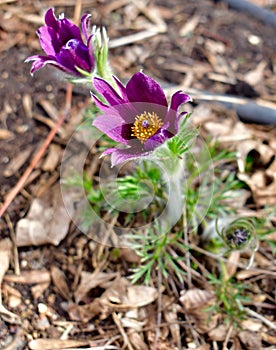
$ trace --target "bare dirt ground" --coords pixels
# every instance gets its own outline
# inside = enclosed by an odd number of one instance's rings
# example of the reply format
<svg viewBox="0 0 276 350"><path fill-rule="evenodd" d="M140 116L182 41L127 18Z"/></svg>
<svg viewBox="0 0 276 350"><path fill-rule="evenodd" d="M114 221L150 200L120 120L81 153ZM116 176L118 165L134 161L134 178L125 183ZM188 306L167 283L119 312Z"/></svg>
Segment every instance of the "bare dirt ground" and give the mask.
<svg viewBox="0 0 276 350"><path fill-rule="evenodd" d="M157 328L158 305L156 284L147 287L142 284L140 294L127 283L130 270L139 260L134 252L123 250L118 252L95 242L74 226L59 207L62 202L58 188L62 154L67 143L88 106L92 105L88 88L73 86L71 108L66 120L31 173L22 189L12 201L0 221L0 276L2 301L0 311L0 349L17 349L168 349L275 349L276 340L275 299L275 250L266 242L261 242L254 264L255 270L246 270L240 267L229 269L228 274L248 286L251 301L247 305L250 311L240 330L231 328L219 313L208 326L202 310L212 299L212 289L203 276L213 270L215 265L211 257L197 258L201 262L197 273L203 277L193 276L192 280L176 288L165 285L162 294L163 302L162 321ZM265 209L276 206L276 131L276 86L275 27L263 23L251 16L210 0L190 1L175 0L169 1L104 1L84 0L77 3L81 5L81 13L91 13L93 24L107 27L111 42L110 61L115 72L124 82L139 69L159 80L167 90L182 88L193 96L194 123L201 126L202 135L218 139L222 148L238 150L242 159L250 155L254 158L251 174L241 174L241 169L235 169L247 187L247 199L243 209L262 217ZM23 62L27 57L41 52L35 31L44 21L44 13L50 7L55 7L56 14L64 12L66 17L73 18L76 9L76 2L70 0L20 1L1 0L0 5L0 185L0 202L4 202L30 163L65 108L67 83L63 75L49 66L30 77L30 65ZM18 244L17 229L18 222L27 216L33 202L41 197L45 210L40 219L47 226L46 208L54 208L64 224L62 230L58 224L52 228L53 236L59 229L59 236L42 242L32 242L32 238L25 244ZM111 295L114 300L125 293L126 287L133 292L140 307L132 314L134 300L125 299L121 306L104 307L101 303ZM272 1L251 1L276 14L276 3ZM275 244L275 228L276 220L275 211L270 220L272 227L269 240ZM250 101L256 103L248 113L238 108ZM179 299L184 291L193 293L186 301ZM239 98L231 101L232 108L226 109L228 96ZM238 117L250 121L255 123L244 124ZM135 40L135 33L141 33L140 38ZM244 262L239 254L236 262ZM156 34L146 37L152 29ZM206 92L211 93L213 98L208 98Z"/></svg>

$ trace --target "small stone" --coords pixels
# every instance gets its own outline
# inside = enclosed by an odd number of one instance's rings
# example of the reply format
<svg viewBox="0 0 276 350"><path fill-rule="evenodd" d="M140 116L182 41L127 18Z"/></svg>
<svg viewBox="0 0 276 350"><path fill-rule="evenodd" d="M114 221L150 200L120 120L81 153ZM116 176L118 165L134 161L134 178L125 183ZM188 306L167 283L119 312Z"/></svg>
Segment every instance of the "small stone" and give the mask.
<svg viewBox="0 0 276 350"><path fill-rule="evenodd" d="M255 46L259 45L261 42L261 41L260 37L259 37L255 35L250 35L248 38L249 43Z"/></svg>
<svg viewBox="0 0 276 350"><path fill-rule="evenodd" d="M44 303L39 303L38 306L38 311L40 314L44 314L46 313L48 309L47 305L43 304Z"/></svg>

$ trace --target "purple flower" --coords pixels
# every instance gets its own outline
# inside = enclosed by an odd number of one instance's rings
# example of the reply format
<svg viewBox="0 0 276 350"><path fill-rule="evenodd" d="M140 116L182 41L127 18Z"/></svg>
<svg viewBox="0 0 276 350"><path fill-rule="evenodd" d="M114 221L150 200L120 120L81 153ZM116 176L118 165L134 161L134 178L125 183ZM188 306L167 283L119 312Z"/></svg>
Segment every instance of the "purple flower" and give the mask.
<svg viewBox="0 0 276 350"><path fill-rule="evenodd" d="M48 64L53 65L62 70L70 74L78 76L82 75L77 68L89 73L94 69L94 57L93 46L91 41L93 34L89 35L88 31L89 19L90 15L86 14L81 18L83 37L84 35L85 42L83 41L80 29L72 22L63 16L57 19L54 13L54 9L50 8L45 15L45 26L40 27L37 32L39 37L40 43L42 48L46 54L46 56L38 55L32 56L27 59L26 62L34 61L33 62L31 70L31 74Z"/></svg>
<svg viewBox="0 0 276 350"><path fill-rule="evenodd" d="M117 142L123 144L126 148L110 148L105 151L103 155L111 154L112 166L116 165L125 161L146 156L153 152L155 148L161 145L168 139L177 134L179 125L179 119L187 112L178 113L179 106L191 100L190 96L186 95L181 91L174 92L169 107L168 105L165 94L160 85L150 77L141 72L137 72L131 78L125 87L118 79L114 77L119 93L113 87L103 79L97 78L93 80L95 90L110 104L108 105L102 102L97 96L93 95L96 105L105 113L99 116L94 120L93 125Z"/></svg>

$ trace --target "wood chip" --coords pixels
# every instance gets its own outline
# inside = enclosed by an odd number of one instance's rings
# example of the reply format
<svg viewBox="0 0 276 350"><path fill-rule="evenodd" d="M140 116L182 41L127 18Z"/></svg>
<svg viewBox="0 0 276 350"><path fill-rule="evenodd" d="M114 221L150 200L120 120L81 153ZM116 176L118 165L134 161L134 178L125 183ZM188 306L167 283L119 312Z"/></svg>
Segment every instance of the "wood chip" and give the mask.
<svg viewBox="0 0 276 350"><path fill-rule="evenodd" d="M31 154L33 151L33 146L30 146L23 150L14 158L11 161L7 166L2 174L6 177L10 177L14 175L26 162L29 158Z"/></svg>
<svg viewBox="0 0 276 350"><path fill-rule="evenodd" d="M47 156L42 165L42 170L45 171L53 172L57 167L61 157L62 151L60 146L55 144L51 144L49 147L49 148Z"/></svg>
<svg viewBox="0 0 276 350"><path fill-rule="evenodd" d="M58 350L63 349L78 348L86 346L89 346L89 342L87 341L70 340L50 339L36 339L31 341L30 341L28 345L30 350Z"/></svg>
<svg viewBox="0 0 276 350"><path fill-rule="evenodd" d="M31 271L22 271L20 275L7 275L4 277L4 281L9 282L24 284L35 284L46 283L50 282L50 274L48 270L33 270Z"/></svg>
<svg viewBox="0 0 276 350"><path fill-rule="evenodd" d="M6 129L2 129L1 127L0 132L0 140L6 140L14 137L14 136L13 132L10 131Z"/></svg>
<svg viewBox="0 0 276 350"><path fill-rule="evenodd" d="M180 30L179 33L180 36L184 36L183 37L193 33L193 32L197 26L199 22L200 18L200 16L196 15L194 15L191 19L184 24Z"/></svg>

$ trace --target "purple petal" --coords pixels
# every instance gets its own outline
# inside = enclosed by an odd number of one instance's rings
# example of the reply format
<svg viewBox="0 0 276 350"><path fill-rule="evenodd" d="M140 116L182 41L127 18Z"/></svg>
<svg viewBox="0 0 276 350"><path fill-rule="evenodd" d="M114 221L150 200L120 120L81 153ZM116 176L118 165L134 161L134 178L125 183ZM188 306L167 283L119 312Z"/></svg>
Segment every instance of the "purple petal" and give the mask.
<svg viewBox="0 0 276 350"><path fill-rule="evenodd" d="M176 134L178 131L178 126L179 120L182 114L179 115L178 110L181 105L187 102L191 101L191 97L181 91L176 91L178 92L174 93L171 99L170 107L165 119L165 122L171 123L169 129L172 133Z"/></svg>
<svg viewBox="0 0 276 350"><path fill-rule="evenodd" d="M40 44L42 48L47 55L52 55L54 56L60 49L62 45L61 45L59 40L57 36L57 34L53 28L46 26L42 26L44 27L40 27L37 31L37 33L39 37Z"/></svg>
<svg viewBox="0 0 276 350"><path fill-rule="evenodd" d="M117 112L116 110L111 110L111 108L109 108L109 110L108 114L104 114L99 116L97 116L92 125L96 127L101 131L107 135L112 139L117 142L125 144L128 144L128 141L132 138L131 135L132 132L131 129L132 124L125 124L124 120L121 117Z"/></svg>
<svg viewBox="0 0 276 350"><path fill-rule="evenodd" d="M141 158L141 157L149 155L147 154L149 153L145 153L140 149L136 149L132 148L122 149L113 148L111 153L111 165L112 167L124 162L128 160L132 160Z"/></svg>
<svg viewBox="0 0 276 350"><path fill-rule="evenodd" d="M89 24L91 15L89 14L84 14L81 19L81 21L82 31L85 39L87 42L90 36L89 32L88 34L89 28Z"/></svg>
<svg viewBox="0 0 276 350"><path fill-rule="evenodd" d="M31 71L30 72L32 76L37 70L38 70L42 68L46 65L48 64L53 65L64 71L68 73L73 73L67 69L63 66L57 62L56 62L55 58L53 58L46 56L42 56L38 55L36 56L32 56L25 60L25 62L27 62L34 61L32 65Z"/></svg>
<svg viewBox="0 0 276 350"><path fill-rule="evenodd" d="M75 39L70 39L67 43L65 47L63 47L58 55L56 55L57 59L58 62L62 64L66 67L73 71L76 71L75 67L78 67L85 71L90 72L92 68L89 61L88 50L86 46L81 42Z"/></svg>
<svg viewBox="0 0 276 350"><path fill-rule="evenodd" d="M154 150L157 147L161 145L168 139L174 136L171 132L165 129L161 128L156 132L156 133L145 142L144 146L145 150L150 151Z"/></svg>
<svg viewBox="0 0 276 350"><path fill-rule="evenodd" d="M164 92L159 84L154 80L150 77L141 72L137 72L139 73L134 74L127 84L126 89L127 95L130 102L146 102L159 105L167 106L167 101Z"/></svg>
<svg viewBox="0 0 276 350"><path fill-rule="evenodd" d="M77 26L72 22L66 18L65 18L57 20L57 23L59 27L57 31L59 35L60 41L63 43L65 43L71 39L76 39L80 41L81 42L83 42L81 35L81 33L79 27Z"/></svg>
<svg viewBox="0 0 276 350"><path fill-rule="evenodd" d="M45 22L46 26L52 27L56 32L58 30L58 26L57 21L58 21L54 13L54 8L49 8L45 14Z"/></svg>
<svg viewBox="0 0 276 350"><path fill-rule="evenodd" d="M94 100L95 103L98 108L105 112L106 110L107 112L110 108L110 106L106 104L103 103L96 95L91 92L91 96Z"/></svg>
<svg viewBox="0 0 276 350"><path fill-rule="evenodd" d="M124 103L128 102L127 101L123 101L125 100L120 96L119 95L111 85L104 80L100 78L95 78L94 77L93 82L94 87L99 94L102 95L111 106L118 105Z"/></svg>
<svg viewBox="0 0 276 350"><path fill-rule="evenodd" d="M177 91L177 92L173 94L172 99L171 97L170 109L177 111L179 107L179 106L192 100L190 96L186 94L181 91Z"/></svg>
<svg viewBox="0 0 276 350"><path fill-rule="evenodd" d="M126 88L120 80L115 76L113 76L114 81L115 79L116 84L118 87L120 91L122 97L124 101L128 101L126 90Z"/></svg>

